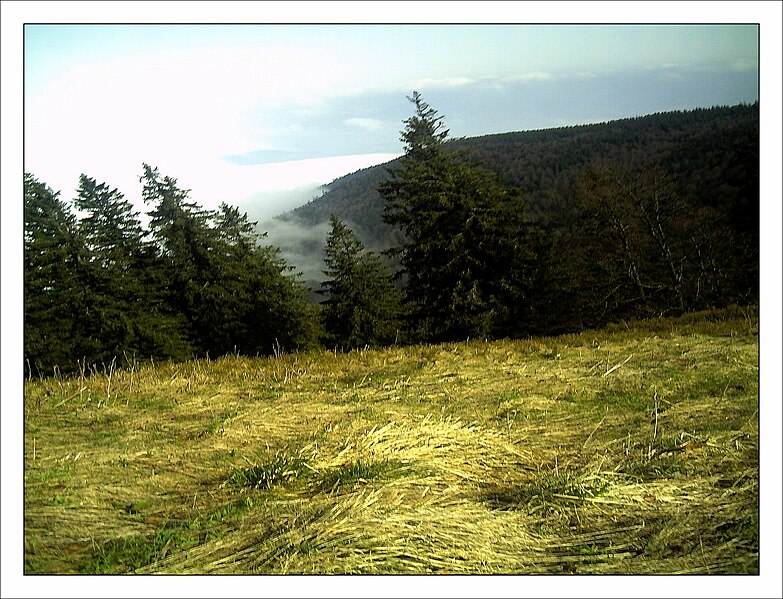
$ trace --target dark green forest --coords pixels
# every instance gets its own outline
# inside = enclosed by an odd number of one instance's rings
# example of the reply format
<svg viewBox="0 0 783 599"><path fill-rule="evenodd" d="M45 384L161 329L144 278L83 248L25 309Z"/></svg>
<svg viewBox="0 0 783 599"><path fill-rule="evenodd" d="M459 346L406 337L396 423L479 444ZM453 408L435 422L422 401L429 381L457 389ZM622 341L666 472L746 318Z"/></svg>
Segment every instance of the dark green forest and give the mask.
<svg viewBox="0 0 783 599"><path fill-rule="evenodd" d="M287 218L310 225L331 219L331 233L323 241L325 253L323 299L315 304L294 269L239 210L225 204L210 212L189 201L189 193L174 179L145 164L140 176L149 224L144 228L131 202L109 185L81 175L77 196L67 201L32 174L25 173L24 290L24 336L26 369L30 376L124 365L136 360L271 354L320 346L343 349L401 343L530 336L574 332L614 321L759 302L759 104L659 114L602 124L450 140L446 119L413 92L414 114L402 124L403 158L337 179L322 197L290 213Z"/></svg>
<svg viewBox="0 0 783 599"><path fill-rule="evenodd" d="M29 173L25 175L24 294L24 338L26 366L30 375L123 366L141 359L182 359L238 353L253 355L308 348L318 343L321 328L316 308L307 301L307 293L274 247L262 244L253 224L235 208L222 204L218 211L207 211L188 201L188 191L180 188L176 180L145 164L141 178L144 202L150 206L148 230L143 230L131 203L117 191L82 174L76 200L72 203L84 217L77 220L69 203Z"/></svg>
<svg viewBox="0 0 783 599"><path fill-rule="evenodd" d="M527 207L528 218L535 219L549 209L550 199L570 192L588 167L602 163L640 172L656 165L676 183L679 193L690 202L732 210L734 219L745 234L758 235L759 158L759 104L660 113L604 123L445 140L446 148L470 152L470 157L498 173L504 185L521 188ZM399 167L399 159L386 164L367 168L339 178L329 184L322 196L286 214L285 218L311 225L327 222L332 213L345 222L354 223L368 246L379 249L391 247L402 241L399 229L383 221L384 202L376 187L389 178L388 170Z"/></svg>

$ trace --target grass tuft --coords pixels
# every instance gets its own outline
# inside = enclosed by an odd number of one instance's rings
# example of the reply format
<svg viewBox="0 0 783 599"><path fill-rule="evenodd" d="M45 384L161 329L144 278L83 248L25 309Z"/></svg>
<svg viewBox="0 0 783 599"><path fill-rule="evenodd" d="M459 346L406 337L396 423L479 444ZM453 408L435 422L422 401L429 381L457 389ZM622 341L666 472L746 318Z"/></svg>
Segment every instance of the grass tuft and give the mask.
<svg viewBox="0 0 783 599"><path fill-rule="evenodd" d="M404 474L408 469L404 463L387 460L379 462L372 462L360 458L334 469L328 470L319 476L319 488L333 492L343 487L360 484L365 484L377 479L397 477Z"/></svg>
<svg viewBox="0 0 783 599"><path fill-rule="evenodd" d="M486 494L485 499L494 509L514 509L547 506L557 506L579 504L583 504L585 499L601 495L610 486L608 481L595 477L589 477L582 474L567 472L563 473L553 471L541 473L533 479L524 483L511 487L492 490Z"/></svg>
<svg viewBox="0 0 783 599"><path fill-rule="evenodd" d="M286 484L291 481L309 477L312 471L305 459L298 455L294 455L284 451L278 451L269 459L242 469L235 469L230 476L230 481L240 486L258 489L270 489L276 485Z"/></svg>

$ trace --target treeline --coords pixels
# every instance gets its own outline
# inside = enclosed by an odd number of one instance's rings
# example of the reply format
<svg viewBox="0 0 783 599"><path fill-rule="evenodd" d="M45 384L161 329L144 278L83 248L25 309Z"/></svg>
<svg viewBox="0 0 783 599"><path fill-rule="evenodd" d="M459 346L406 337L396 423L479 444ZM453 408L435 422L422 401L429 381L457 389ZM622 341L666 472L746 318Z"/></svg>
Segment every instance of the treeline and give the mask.
<svg viewBox="0 0 783 599"><path fill-rule="evenodd" d="M707 192L694 199L668 167L657 161L595 160L558 188L550 188L546 202L540 202L534 219L527 214L526 195L458 145L448 144L443 119L414 92L415 115L407 120L402 138L407 147L399 167L390 169L391 181L379 183L378 190L385 203L384 221L401 229L406 240L389 251L399 257L405 285L408 328L417 339L434 340L557 334L598 326L613 320L646 317L758 301L758 228L748 225L758 221L758 140L742 136L724 141L746 149L746 171L739 199L725 190L734 182L735 166ZM689 159L687 153L679 152L679 162Z"/></svg>
<svg viewBox="0 0 783 599"><path fill-rule="evenodd" d="M415 93L416 116L405 122L405 156L388 164L359 171L333 182L324 196L292 212L291 217L313 225L329 211L356 224L374 247L387 247L400 266L399 280L406 291L408 329L418 339L563 333L601 325L614 320L757 302L759 285L759 149L758 104L665 113L601 124L450 140L440 117ZM438 148L437 157L421 153L409 140L429 131L428 150ZM433 328L433 323L455 318L469 304L474 315L462 314L463 326Z"/></svg>
<svg viewBox="0 0 783 599"><path fill-rule="evenodd" d="M150 206L148 229L143 228L132 204L117 191L82 174L77 193L72 205L30 174L25 174L24 289L24 345L27 370L31 375L50 374L56 368L64 372L96 365L152 358L179 360L236 353L252 355L301 349L318 344L320 337L318 310L308 302L306 291L274 247L262 245L253 224L235 208L222 204L217 211L207 211L188 201L188 191L180 188L176 180L145 164L141 178L144 202Z"/></svg>
<svg viewBox="0 0 783 599"><path fill-rule="evenodd" d="M325 246L323 301L310 304L307 291L274 247L265 244L245 215L225 204L210 212L193 204L177 181L144 164L141 178L144 202L150 207L148 228L143 228L131 204L117 191L83 175L73 205L80 217L45 184L25 174L25 356L30 374L48 374L55 366L63 371L129 357L182 359L230 354L261 355L322 345L341 349L398 343L513 337L571 332L613 321L758 302L758 138L739 132L724 142L747 153L742 174L733 163L706 179L711 187L695 191L688 177L679 177L677 167L697 159L682 149L671 149L677 161L596 159L550 188L532 215L527 202L529 194L449 139L442 117L415 92L410 99L416 109L402 132L405 153L376 184L385 224L396 232L385 259L369 250L334 213Z"/></svg>
<svg viewBox="0 0 783 599"><path fill-rule="evenodd" d="M751 104L660 113L604 123L446 140L447 148L456 151L468 151L471 157L497 173L505 186L521 188L524 195L529 220L538 219L553 197L570 193L588 168L597 163L610 164L625 170L640 172L656 166L668 175L680 194L696 205L716 205L732 212L734 228L746 235L758 234L759 105ZM364 169L333 181L324 195L288 213L286 217L311 225L327 222L330 213L356 225L367 245L380 249L399 245L402 239L397 228L383 221L384 201L377 189L378 185L389 178L388 170L399 168L399 160L387 164Z"/></svg>

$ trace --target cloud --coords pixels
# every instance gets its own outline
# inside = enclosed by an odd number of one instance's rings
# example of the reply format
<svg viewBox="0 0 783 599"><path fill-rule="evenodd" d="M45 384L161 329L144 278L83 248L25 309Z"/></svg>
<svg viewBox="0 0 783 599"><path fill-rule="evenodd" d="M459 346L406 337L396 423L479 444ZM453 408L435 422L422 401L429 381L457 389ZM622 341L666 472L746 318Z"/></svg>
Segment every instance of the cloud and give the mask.
<svg viewBox="0 0 783 599"><path fill-rule="evenodd" d="M331 230L331 225L327 220L315 225L308 225L300 222L294 217L285 216L282 218L258 219L257 232L267 234L262 243L279 248L288 265L295 268L295 273L301 276L302 281L311 285L324 281L326 277L323 272L326 267L324 262L326 238ZM368 250L377 251L368 242L371 238L357 224L347 220L343 223L350 228L357 237L364 242Z"/></svg>
<svg viewBox="0 0 783 599"><path fill-rule="evenodd" d="M737 71L757 71L759 66L758 57L752 58L742 57L735 60L731 66L731 69Z"/></svg>
<svg viewBox="0 0 783 599"><path fill-rule="evenodd" d="M385 154L381 153L330 157L245 166L222 165L220 172L221 176L214 177L215 171L207 172L199 188L210 192L206 197L220 197L219 192L230 182L230 197L234 199L226 202L239 206L242 210L247 211L252 220L267 219L308 202L318 195L320 186L349 173L371 166L384 163L396 158L399 154Z"/></svg>
<svg viewBox="0 0 783 599"><path fill-rule="evenodd" d="M296 273L300 274L303 281L324 281L323 269L324 271L325 245L326 239L331 228L329 223L325 222L312 226L303 225L294 221L284 220L276 218L258 222L257 230L267 234L263 241L264 245L272 245L279 248L282 256L289 266L294 266Z"/></svg>
<svg viewBox="0 0 783 599"><path fill-rule="evenodd" d="M548 72L527 72L508 76L501 78L500 81L510 83L533 81L542 81L551 80L554 76Z"/></svg>
<svg viewBox="0 0 783 599"><path fill-rule="evenodd" d="M369 118L353 117L355 118L350 118L343 121L345 125L362 129L369 131L376 131L383 128L383 122L377 119Z"/></svg>
<svg viewBox="0 0 783 599"><path fill-rule="evenodd" d="M460 87L474 83L474 79L466 77L447 77L443 78L423 78L415 80L412 85L416 88L432 89Z"/></svg>

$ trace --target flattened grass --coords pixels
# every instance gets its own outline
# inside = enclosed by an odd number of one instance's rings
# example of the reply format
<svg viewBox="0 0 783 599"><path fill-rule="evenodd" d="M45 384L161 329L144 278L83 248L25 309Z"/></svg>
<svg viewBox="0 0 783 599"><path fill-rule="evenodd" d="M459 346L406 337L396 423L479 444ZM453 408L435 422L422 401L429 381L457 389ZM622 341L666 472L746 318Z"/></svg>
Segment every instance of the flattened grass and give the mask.
<svg viewBox="0 0 783 599"><path fill-rule="evenodd" d="M260 359L231 357L178 364L136 365L102 374L28 381L25 386L25 572L30 573L343 573L758 574L758 323L755 309L738 309L633 323L558 338L420 346L338 354L325 351Z"/></svg>

